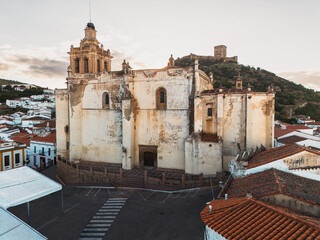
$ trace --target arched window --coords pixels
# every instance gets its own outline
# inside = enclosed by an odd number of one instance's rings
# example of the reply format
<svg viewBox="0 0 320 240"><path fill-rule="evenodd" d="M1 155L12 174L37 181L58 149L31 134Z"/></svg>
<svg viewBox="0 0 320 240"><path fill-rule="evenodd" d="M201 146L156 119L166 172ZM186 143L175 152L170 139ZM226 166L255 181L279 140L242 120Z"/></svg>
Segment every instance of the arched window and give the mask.
<svg viewBox="0 0 320 240"><path fill-rule="evenodd" d="M100 66L100 60L98 58L97 63L97 72L100 72L101 71Z"/></svg>
<svg viewBox="0 0 320 240"><path fill-rule="evenodd" d="M108 62L106 60L104 63L104 70L108 71Z"/></svg>
<svg viewBox="0 0 320 240"><path fill-rule="evenodd" d="M165 89L161 87L162 88L157 89L156 94L156 105L157 109L166 109L167 97L166 91Z"/></svg>
<svg viewBox="0 0 320 240"><path fill-rule="evenodd" d="M102 107L105 109L109 109L110 107L110 98L108 93L106 92L104 92L102 96Z"/></svg>
<svg viewBox="0 0 320 240"><path fill-rule="evenodd" d="M77 57L75 60L75 73L79 73L80 71L80 61Z"/></svg>
<svg viewBox="0 0 320 240"><path fill-rule="evenodd" d="M84 61L84 73L89 73L89 62L88 58L85 58Z"/></svg>

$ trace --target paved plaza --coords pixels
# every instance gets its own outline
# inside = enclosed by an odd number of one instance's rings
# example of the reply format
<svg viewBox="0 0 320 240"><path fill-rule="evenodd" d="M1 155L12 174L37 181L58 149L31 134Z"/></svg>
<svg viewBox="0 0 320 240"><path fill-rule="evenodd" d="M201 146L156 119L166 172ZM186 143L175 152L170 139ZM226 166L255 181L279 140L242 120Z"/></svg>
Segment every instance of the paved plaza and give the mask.
<svg viewBox="0 0 320 240"><path fill-rule="evenodd" d="M212 198L212 189L198 189L200 188L174 192L156 191L145 189L133 189L91 186L65 186L63 189L63 214L61 211L61 193L55 193L46 197L37 200L30 203L30 218L28 218L26 205L21 205L8 210L50 239L56 240L63 239L79 239L83 240L90 239L115 239L185 239L203 239L203 224L200 218L200 212L204 207ZM54 168L43 173L54 179ZM215 197L219 189L218 187L213 187Z"/></svg>

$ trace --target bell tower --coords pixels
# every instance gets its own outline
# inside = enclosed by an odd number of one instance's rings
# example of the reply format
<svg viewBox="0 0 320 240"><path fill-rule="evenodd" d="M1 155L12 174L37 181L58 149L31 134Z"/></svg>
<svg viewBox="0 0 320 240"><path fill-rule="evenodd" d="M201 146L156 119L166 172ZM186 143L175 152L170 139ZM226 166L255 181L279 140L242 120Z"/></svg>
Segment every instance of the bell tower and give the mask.
<svg viewBox="0 0 320 240"><path fill-rule="evenodd" d="M104 71L111 72L111 61L112 57L109 49L105 51L103 46L96 38L96 32L95 27L93 23L89 22L86 26L85 31L85 36L80 43L80 47L76 48L72 44L69 52L68 53L70 56L70 62L71 72L70 76L80 74L91 74L95 73L97 74Z"/></svg>

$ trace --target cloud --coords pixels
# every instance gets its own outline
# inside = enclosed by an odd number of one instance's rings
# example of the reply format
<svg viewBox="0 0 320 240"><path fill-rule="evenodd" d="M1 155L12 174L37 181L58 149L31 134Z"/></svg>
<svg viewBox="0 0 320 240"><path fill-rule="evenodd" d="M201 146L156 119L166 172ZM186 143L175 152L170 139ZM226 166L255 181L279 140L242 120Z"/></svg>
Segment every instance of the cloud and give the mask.
<svg viewBox="0 0 320 240"><path fill-rule="evenodd" d="M6 71L14 67L12 65L0 62L0 71Z"/></svg>
<svg viewBox="0 0 320 240"><path fill-rule="evenodd" d="M64 78L66 75L66 70L69 62L65 61L55 60L46 58L42 58L30 57L23 55L14 55L16 56L11 56L6 59L7 61L12 63L18 66L23 65L27 67L25 70L22 70L23 73L31 75L36 77L57 78Z"/></svg>
<svg viewBox="0 0 320 240"><path fill-rule="evenodd" d="M308 88L315 89L313 90L320 91L320 70L315 70L317 71L304 71L292 72L288 72L278 73L278 75L282 77L292 81L298 84L301 84Z"/></svg>

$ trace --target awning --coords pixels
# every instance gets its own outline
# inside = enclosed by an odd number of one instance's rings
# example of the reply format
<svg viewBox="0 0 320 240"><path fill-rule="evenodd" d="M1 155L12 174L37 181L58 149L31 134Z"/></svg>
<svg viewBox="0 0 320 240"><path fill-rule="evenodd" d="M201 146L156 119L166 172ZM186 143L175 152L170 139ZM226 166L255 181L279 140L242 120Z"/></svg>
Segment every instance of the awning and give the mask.
<svg viewBox="0 0 320 240"><path fill-rule="evenodd" d="M24 167L17 168L0 172L0 207L5 209L25 203L32 201L58 191L62 189L62 185L56 182L32 169L28 167L24 166Z"/></svg>
<svg viewBox="0 0 320 240"><path fill-rule="evenodd" d="M6 210L1 208L0 209L0 239L5 240L17 240L26 239L39 240L43 240L47 239L47 238L25 223Z"/></svg>

